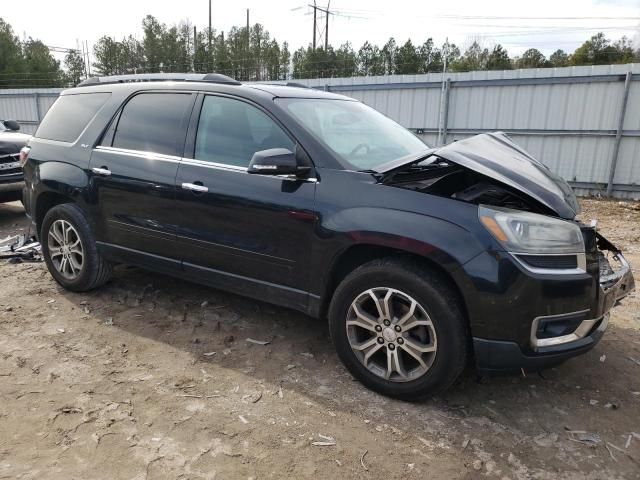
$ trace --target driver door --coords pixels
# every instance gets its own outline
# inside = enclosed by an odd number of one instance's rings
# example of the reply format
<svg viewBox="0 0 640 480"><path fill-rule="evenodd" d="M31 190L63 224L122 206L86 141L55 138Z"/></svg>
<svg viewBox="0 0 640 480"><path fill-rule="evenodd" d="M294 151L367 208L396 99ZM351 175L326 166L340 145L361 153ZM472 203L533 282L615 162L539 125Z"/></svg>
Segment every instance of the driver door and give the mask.
<svg viewBox="0 0 640 480"><path fill-rule="evenodd" d="M254 152L271 148L286 148L294 152L296 143L269 114L258 106L240 98L218 95L204 95L195 109L188 138L192 140L192 158L183 158L178 169L176 190L178 211L183 212L177 234L185 272L201 281L229 290L286 305L306 306L307 299L309 254L315 221L314 204L316 181L246 173Z"/></svg>

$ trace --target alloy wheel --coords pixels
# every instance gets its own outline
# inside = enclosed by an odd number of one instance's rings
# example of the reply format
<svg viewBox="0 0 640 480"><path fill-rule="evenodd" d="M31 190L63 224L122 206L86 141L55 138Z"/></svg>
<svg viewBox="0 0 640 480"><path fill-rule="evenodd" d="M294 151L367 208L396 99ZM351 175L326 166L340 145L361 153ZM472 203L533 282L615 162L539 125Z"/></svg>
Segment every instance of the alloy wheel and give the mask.
<svg viewBox="0 0 640 480"><path fill-rule="evenodd" d="M433 363L437 352L437 338L433 323L423 307L411 296L399 290L386 287L379 287L367 290L358 295L351 304L347 313L346 326L349 344L359 361L370 371L383 379L395 382L405 382L415 380L425 375Z"/></svg>
<svg viewBox="0 0 640 480"><path fill-rule="evenodd" d="M55 269L64 277L69 280L75 280L81 273L84 261L84 254L82 242L77 231L69 222L60 219L53 222L49 229L47 242L50 259Z"/></svg>

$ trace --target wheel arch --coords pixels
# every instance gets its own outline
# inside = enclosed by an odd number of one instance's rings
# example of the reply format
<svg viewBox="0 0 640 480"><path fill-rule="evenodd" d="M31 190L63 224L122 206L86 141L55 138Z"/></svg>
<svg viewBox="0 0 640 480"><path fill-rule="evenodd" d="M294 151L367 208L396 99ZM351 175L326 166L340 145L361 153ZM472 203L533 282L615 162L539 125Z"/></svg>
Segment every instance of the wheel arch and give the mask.
<svg viewBox="0 0 640 480"><path fill-rule="evenodd" d="M442 280L459 299L462 312L468 325L469 319L467 308L467 303L460 284L451 268L446 268L440 263L434 259L405 250L393 247L365 243L352 245L341 252L333 261L328 275L324 291L320 301L318 316L322 319L326 317L333 294L338 286L350 272L370 261L385 258L393 257L410 261L414 264L437 274Z"/></svg>

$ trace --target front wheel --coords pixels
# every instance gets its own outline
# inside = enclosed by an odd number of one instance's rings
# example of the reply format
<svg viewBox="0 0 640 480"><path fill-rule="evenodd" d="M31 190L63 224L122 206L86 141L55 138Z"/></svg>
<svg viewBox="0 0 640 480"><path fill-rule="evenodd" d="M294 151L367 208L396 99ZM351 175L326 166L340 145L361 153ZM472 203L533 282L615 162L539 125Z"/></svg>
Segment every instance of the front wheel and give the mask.
<svg viewBox="0 0 640 480"><path fill-rule="evenodd" d="M370 262L356 269L338 286L329 309L329 318L331 335L339 356L349 371L366 386L375 391L385 395L406 400L417 400L440 392L451 386L466 365L468 338L459 298L447 285L446 281L438 274L401 259L389 258Z"/></svg>
<svg viewBox="0 0 640 480"><path fill-rule="evenodd" d="M71 203L58 205L49 210L43 219L40 237L43 256L49 271L56 281L68 290L80 292L90 290L100 286L107 282L111 275L111 266L99 253L89 225L83 212L77 205Z"/></svg>

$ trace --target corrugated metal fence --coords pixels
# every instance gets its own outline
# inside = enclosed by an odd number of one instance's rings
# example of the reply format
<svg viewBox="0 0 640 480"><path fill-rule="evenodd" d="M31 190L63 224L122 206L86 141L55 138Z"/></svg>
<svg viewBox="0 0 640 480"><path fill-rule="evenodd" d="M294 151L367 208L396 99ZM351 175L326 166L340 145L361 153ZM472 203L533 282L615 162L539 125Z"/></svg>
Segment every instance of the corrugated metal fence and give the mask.
<svg viewBox="0 0 640 480"><path fill-rule="evenodd" d="M640 199L640 64L598 66L503 71L369 77L296 80L305 85L354 97L384 113L423 137L429 144L444 143L465 138L478 133L500 130L506 132L533 155L570 182L579 194L606 193L608 185L616 197ZM31 134L61 89L31 89L27 90L0 90L0 118L13 118L22 123L24 132Z"/></svg>

